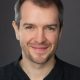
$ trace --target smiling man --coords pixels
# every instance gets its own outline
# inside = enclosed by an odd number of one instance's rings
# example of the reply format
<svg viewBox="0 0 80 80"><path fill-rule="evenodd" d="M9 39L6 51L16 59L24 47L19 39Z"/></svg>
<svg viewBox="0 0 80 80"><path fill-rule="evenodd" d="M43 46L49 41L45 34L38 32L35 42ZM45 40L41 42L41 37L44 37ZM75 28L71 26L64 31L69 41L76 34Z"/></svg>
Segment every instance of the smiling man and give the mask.
<svg viewBox="0 0 80 80"><path fill-rule="evenodd" d="M1 67L0 74L0 80L79 80L80 78L80 69L72 65L62 61L58 59L55 55L56 50L58 43L59 40L61 35L63 22L63 6L61 1L59 0L18 0L15 5L15 19L12 23L16 36L16 38L20 43L21 48L22 52L21 58L16 62L18 63L13 63L9 65L2 68Z"/></svg>
<svg viewBox="0 0 80 80"><path fill-rule="evenodd" d="M39 65L39 64L42 65L46 63L48 61L54 61L56 60L52 57L54 57L54 53L57 45L58 40L60 36L60 32L61 32L59 25L60 27L59 18L59 13L56 6L54 5L51 6L47 8L41 8L38 6L37 6L30 1L25 1L21 7L21 14L20 25L18 26L15 21L13 21L13 25L15 32L17 36L16 37L20 42L20 43L22 50L22 58L23 58L22 62L28 62L28 61L32 63L33 61L33 65L35 63Z"/></svg>

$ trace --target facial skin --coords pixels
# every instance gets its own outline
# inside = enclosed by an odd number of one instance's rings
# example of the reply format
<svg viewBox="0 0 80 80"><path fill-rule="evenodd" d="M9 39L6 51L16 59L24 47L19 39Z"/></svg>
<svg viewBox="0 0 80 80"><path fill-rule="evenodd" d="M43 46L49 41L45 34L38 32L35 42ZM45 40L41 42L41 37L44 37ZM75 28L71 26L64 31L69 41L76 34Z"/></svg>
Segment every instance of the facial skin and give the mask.
<svg viewBox="0 0 80 80"><path fill-rule="evenodd" d="M58 10L54 4L53 7L45 8L41 8L33 4L34 3L28 2L26 0L26 3L25 1L21 7L21 17L19 29L18 26L17 26L15 21L13 21L13 27L15 31L17 40L19 40L21 48L22 48L22 58L26 60L37 64L41 64L45 63L50 60L54 57L58 41L60 37L59 19L59 14Z"/></svg>

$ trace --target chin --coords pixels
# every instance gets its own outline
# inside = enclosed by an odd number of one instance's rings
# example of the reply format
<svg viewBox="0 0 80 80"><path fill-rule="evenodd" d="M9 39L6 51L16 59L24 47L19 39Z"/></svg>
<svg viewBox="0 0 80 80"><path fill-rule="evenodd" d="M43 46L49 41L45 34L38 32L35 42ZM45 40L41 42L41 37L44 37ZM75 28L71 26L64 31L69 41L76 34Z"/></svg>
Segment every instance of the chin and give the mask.
<svg viewBox="0 0 80 80"><path fill-rule="evenodd" d="M52 55L48 55L50 56L46 56L45 59L43 56L32 58L31 57L31 61L37 64L44 64L48 62L48 60L49 62L52 57Z"/></svg>

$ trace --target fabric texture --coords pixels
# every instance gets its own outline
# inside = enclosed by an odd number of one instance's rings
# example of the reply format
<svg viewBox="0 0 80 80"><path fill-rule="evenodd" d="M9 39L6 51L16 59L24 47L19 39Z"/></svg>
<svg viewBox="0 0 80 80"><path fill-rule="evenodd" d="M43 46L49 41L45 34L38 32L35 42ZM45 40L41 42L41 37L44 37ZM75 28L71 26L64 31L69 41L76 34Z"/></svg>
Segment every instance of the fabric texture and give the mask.
<svg viewBox="0 0 80 80"><path fill-rule="evenodd" d="M56 65L55 66L50 73L46 76L44 80L80 80L80 68L77 67L67 63L57 58ZM5 66L0 68L0 80L30 80L28 76L21 68L19 64L19 61L15 61L17 62L14 62Z"/></svg>

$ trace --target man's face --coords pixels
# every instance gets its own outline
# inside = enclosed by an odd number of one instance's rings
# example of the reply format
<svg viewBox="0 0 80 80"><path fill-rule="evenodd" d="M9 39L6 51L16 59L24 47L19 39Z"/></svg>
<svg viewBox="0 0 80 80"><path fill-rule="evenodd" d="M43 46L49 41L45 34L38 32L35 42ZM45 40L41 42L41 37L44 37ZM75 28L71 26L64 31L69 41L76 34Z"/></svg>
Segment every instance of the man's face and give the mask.
<svg viewBox="0 0 80 80"><path fill-rule="evenodd" d="M17 26L14 21L13 26L14 28L16 33L16 37L19 41L22 49L22 54L23 58L24 58L35 63L42 64L40 63L44 63L51 59L55 52L59 38L60 34L59 25L59 13L55 5L52 6L54 7L45 8L41 8L37 6L30 2L26 2L28 1L24 2L21 8L21 17L19 29Z"/></svg>

